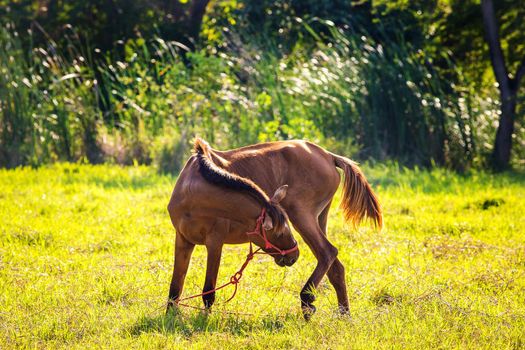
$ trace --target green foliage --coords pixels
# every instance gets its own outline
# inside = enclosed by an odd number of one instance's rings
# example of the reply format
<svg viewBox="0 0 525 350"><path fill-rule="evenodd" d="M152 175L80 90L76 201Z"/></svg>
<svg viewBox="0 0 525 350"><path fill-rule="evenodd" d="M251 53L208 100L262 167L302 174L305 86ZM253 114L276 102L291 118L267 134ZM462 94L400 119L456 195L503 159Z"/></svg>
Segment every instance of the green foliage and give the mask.
<svg viewBox="0 0 525 350"><path fill-rule="evenodd" d="M184 28L186 24L183 20L189 10L190 5L188 1L136 0L132 1L120 0L109 1L101 0L82 1L36 0L13 1L9 0L0 0L0 23L10 22L15 23L23 30L31 28L35 31L33 39L40 45L45 45L50 37L59 42L60 46L68 42L64 37L68 32L68 26L72 25L83 35L83 39L94 43L96 47L106 52L113 50L116 43L123 40L140 38L142 36L151 37L156 34L162 34L164 38L183 40L184 36Z"/></svg>
<svg viewBox="0 0 525 350"><path fill-rule="evenodd" d="M453 56L459 66L463 67L464 74L468 74L471 81L476 83L478 88L490 88L494 82L488 46L485 42L485 32L483 28L480 1L472 0L465 1L461 0L442 1L442 11L436 14L433 25L433 31L429 45L433 46L435 51L446 47L453 48ZM500 0L494 2L502 48L506 59L509 72L514 73L525 54L525 29L522 19L525 15L525 4L510 0Z"/></svg>
<svg viewBox="0 0 525 350"><path fill-rule="evenodd" d="M122 1L110 3L15 2L3 7L4 20L16 20L21 28L31 26L36 30L19 36L10 24L2 26L0 62L2 73L0 89L0 165L11 167L23 164L39 165L59 160L101 162L156 164L162 169L178 169L192 137L199 134L218 148L235 147L260 141L296 138L305 138L360 159L396 159L410 165L445 165L461 170L474 166L483 166L492 147L499 106L489 62L479 58L487 56L477 2L437 1L358 1L296 2L276 1L249 2L228 0L210 2L202 33L202 46L183 41L196 50L190 53L185 45L169 39L182 38L174 22L187 18L192 2L135 2L127 7ZM502 42L512 70L522 52L519 16L523 9L503 0L496 8L502 23ZM515 165L523 165L523 121L518 117L514 151ZM90 29L85 26L93 13L100 14ZM521 100L516 113L523 114Z"/></svg>
<svg viewBox="0 0 525 350"><path fill-rule="evenodd" d="M71 161L85 156L92 162L99 162L99 152L96 141L100 111L98 107L97 80L92 67L91 52L88 47L76 46L70 41L65 52L57 52L55 43L51 42L49 49L35 48L28 51L24 50L17 32L9 26L0 28L0 44L4 49L0 57L0 65L2 69L2 80L0 95L0 129L3 135L1 142L4 153L0 163L4 166L16 166L22 164L39 164L59 159ZM77 36L72 30L73 41Z"/></svg>
<svg viewBox="0 0 525 350"><path fill-rule="evenodd" d="M317 298L318 312L309 323L304 322L300 309L299 291L317 264L315 259L297 233L301 255L294 267L279 268L270 257L259 256L246 270L235 299L223 305L231 290L218 291L213 313L207 314L190 308L165 316L165 306L172 269L175 232L165 209L176 178L158 175L154 168L141 166L132 167L56 164L35 170L27 167L0 171L0 309L0 343L3 348L182 348L317 348L321 349L380 348L418 349L425 348L481 348L514 349L523 347L525 322L525 230L524 213L525 179L523 173L488 174L476 171L461 175L443 169L409 170L393 164L366 166L364 170L381 200L385 213L385 229L380 233L365 227L355 230L343 223L339 194L335 198L329 220L328 237L339 250L338 256L346 268L351 317L341 317L336 314L337 300L334 291L326 278L320 285ZM206 261L206 248L197 245L188 272L184 295L201 292ZM241 266L248 249L246 245L229 245L224 248L218 282L225 281ZM191 302L199 307L201 299Z"/></svg>
<svg viewBox="0 0 525 350"><path fill-rule="evenodd" d="M48 51L38 48L27 54L18 49L17 65L10 65L10 56L3 56L2 65L15 72L4 76L7 87L14 82L18 87L3 90L7 106L15 106L25 135L20 141L4 136L3 142L7 147L2 164L10 166L21 164L39 164L59 159L73 161L86 157L91 163L103 160L125 164L144 163L171 164L164 158L172 152L155 144L187 145L194 135L201 135L218 148L235 147L260 141L297 138L309 139L358 158L400 159L410 164L444 164L462 169L482 162L490 144L497 105L478 96L474 92L443 81L430 58L401 39L384 46L365 36L358 38L327 23L332 39L319 41L308 57L305 48L298 46L288 55L280 57L271 53L259 55L260 46L247 43L229 51L212 55L204 51L181 54L181 45L158 38L149 43L142 39L128 41L123 48L125 54L120 61L83 46L72 29L66 52L59 54L53 41ZM2 108L3 133L10 131L11 109ZM4 45L20 45L17 37L4 29ZM178 169L183 156L175 156L171 170ZM302 23L311 36L320 38L312 26ZM10 96L19 91L23 97Z"/></svg>
<svg viewBox="0 0 525 350"><path fill-rule="evenodd" d="M1 27L0 32L0 136L1 149L0 154L0 164L9 166L13 166L30 161L33 156L33 147L35 140L32 117L33 107L32 103L34 92L31 81L26 77L27 73L32 71L32 61L28 60L22 47L17 33L8 28Z"/></svg>

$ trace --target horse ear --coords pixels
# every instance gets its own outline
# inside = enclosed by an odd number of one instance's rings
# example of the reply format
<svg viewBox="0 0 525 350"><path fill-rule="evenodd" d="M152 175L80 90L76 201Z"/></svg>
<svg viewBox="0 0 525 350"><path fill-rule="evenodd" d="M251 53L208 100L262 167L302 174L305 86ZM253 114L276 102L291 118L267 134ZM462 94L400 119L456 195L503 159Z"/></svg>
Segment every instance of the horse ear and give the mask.
<svg viewBox="0 0 525 350"><path fill-rule="evenodd" d="M268 231L269 229L270 231L273 227L273 225L272 218L269 216L271 215L265 215L265 217L263 223L263 228Z"/></svg>
<svg viewBox="0 0 525 350"><path fill-rule="evenodd" d="M275 192L271 199L271 202L275 204L277 204L281 202L285 197L287 192L288 186L289 185L282 185L284 186L280 186Z"/></svg>
<svg viewBox="0 0 525 350"><path fill-rule="evenodd" d="M272 204L277 204L283 200L286 195L287 191L288 185L283 185L278 188L275 192L270 201L271 201ZM273 227L273 223L272 219L270 215L266 215L263 222L263 228L266 230L271 230Z"/></svg>

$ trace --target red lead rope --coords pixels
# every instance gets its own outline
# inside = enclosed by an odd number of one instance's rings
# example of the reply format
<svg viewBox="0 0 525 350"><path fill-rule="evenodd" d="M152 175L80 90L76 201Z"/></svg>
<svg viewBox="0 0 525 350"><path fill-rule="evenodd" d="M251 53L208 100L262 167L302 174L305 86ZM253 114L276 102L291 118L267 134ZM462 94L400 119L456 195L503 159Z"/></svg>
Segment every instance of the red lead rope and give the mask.
<svg viewBox="0 0 525 350"><path fill-rule="evenodd" d="M256 222L255 230L247 233L247 235L256 235L262 238L265 243L265 249L273 249L277 251L277 253L260 252L262 248L257 248L254 252L251 240L250 243L249 252L244 263L243 263L241 267L235 274L230 277L230 281L220 286L205 292L180 299L178 299L174 302L178 305L200 309L203 309L187 304L180 303L180 302L213 293L230 285L234 285L234 289L233 293L226 303L232 300L236 295L239 282L242 277L244 270L256 254L281 255L285 255L298 249L297 242L292 248L285 250L280 249L274 245L267 239L266 232L263 226L263 222L265 217L266 212L264 208L263 208L261 213Z"/></svg>

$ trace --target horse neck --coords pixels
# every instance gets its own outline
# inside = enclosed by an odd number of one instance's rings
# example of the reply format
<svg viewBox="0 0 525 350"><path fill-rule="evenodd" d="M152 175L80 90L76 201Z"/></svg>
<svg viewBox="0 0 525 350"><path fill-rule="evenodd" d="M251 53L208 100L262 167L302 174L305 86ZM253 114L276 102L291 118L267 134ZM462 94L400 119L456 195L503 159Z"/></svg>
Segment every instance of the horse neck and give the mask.
<svg viewBox="0 0 525 350"><path fill-rule="evenodd" d="M236 202L238 209L231 213L236 217L235 221L242 222L246 226L248 230L252 230L258 217L259 217L262 211L262 206L255 200L248 195L244 193L238 193L243 198Z"/></svg>
<svg viewBox="0 0 525 350"><path fill-rule="evenodd" d="M192 200L193 203L199 203L198 207L206 213L206 215L220 217L229 219L243 226L248 231L253 230L254 225L262 210L262 205L246 193L243 192L219 188L217 186L206 183L206 187L200 187L198 193L194 193Z"/></svg>

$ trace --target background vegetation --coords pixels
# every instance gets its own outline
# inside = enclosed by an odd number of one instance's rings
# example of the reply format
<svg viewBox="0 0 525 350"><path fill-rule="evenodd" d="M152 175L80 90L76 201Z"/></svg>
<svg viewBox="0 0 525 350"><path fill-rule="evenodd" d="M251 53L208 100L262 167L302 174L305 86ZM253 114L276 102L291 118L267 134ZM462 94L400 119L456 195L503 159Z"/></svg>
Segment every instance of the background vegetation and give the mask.
<svg viewBox="0 0 525 350"><path fill-rule="evenodd" d="M1 23L0 35L0 166L12 167L25 164L36 165L58 161L76 161L157 164L161 170L176 172L188 152L189 140L198 133L218 148L234 147L260 141L294 138L306 138L357 159L395 159L409 165L444 165L463 170L472 166L483 167L490 163L502 109L484 33L480 4L475 1L259 1L111 1L0 1ZM520 70L520 58L525 57L524 5L514 1L497 1L494 15L500 26L500 39L510 76ZM525 158L522 93L517 83L511 164L521 167Z"/></svg>

